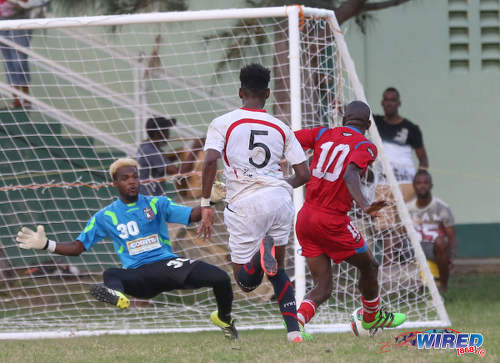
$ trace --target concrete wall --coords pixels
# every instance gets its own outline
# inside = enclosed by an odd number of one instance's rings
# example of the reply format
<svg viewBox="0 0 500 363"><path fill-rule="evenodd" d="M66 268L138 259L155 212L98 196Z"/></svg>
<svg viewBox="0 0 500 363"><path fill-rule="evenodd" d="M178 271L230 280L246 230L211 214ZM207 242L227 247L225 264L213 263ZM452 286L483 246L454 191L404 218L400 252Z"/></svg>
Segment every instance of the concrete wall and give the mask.
<svg viewBox="0 0 500 363"><path fill-rule="evenodd" d="M458 223L487 223L499 221L500 194L498 190L500 179L498 133L500 129L500 116L497 110L500 97L500 68L482 69L482 62L486 56L482 50L481 27L485 27L484 11L490 9L487 21L491 25L498 24L499 1L453 1L420 0L387 10L372 13L374 18L367 24L367 34L363 35L353 21L346 24L348 44L367 95L368 100L376 113L382 113L380 102L383 90L390 85L400 89L402 100L401 114L418 124L423 132L425 145L429 156L431 171L434 177L434 193L449 204L453 210ZM450 56L455 57L450 50L450 29L457 21L450 16L450 6L454 6L466 13L465 26L468 30L467 38L464 42L469 49L464 56L469 62L468 70L450 70Z"/></svg>
<svg viewBox="0 0 500 363"><path fill-rule="evenodd" d="M500 99L500 67L483 69L481 27L488 23L499 24L500 0L413 0L406 4L386 10L371 13L373 18L368 21L366 35L351 21L344 25L347 41L369 101L375 113L382 113L380 103L382 91L388 86L394 86L400 90L402 98L401 114L420 125L428 153L435 186L434 193L452 206L458 223L490 223L499 222L498 208L500 196L496 188L500 181L500 170L497 166L500 155L500 149L497 144L500 117L494 106ZM190 0L190 10L238 7L246 6L243 0L232 2L225 0L208 1ZM450 48L450 26L458 25L466 29L465 40L451 53ZM450 69L450 58L460 61L462 56L468 60L468 68ZM177 114L178 110L169 110L161 100L149 100L160 109L165 108L170 113ZM133 135L123 134L123 138L133 139ZM489 9L488 17L483 19L485 9ZM495 41L493 36L493 56L495 56ZM168 52L168 47L163 46L161 52ZM36 47L38 39L34 39L32 47ZM500 39L497 43L500 59ZM48 82L41 82L46 87Z"/></svg>

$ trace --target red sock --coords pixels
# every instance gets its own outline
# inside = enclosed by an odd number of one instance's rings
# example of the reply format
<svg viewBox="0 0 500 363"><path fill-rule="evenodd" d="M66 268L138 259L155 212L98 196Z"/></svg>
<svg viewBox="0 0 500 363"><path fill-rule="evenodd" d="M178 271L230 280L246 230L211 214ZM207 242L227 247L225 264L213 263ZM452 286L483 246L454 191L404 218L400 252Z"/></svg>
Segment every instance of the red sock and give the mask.
<svg viewBox="0 0 500 363"><path fill-rule="evenodd" d="M376 296L378 297L372 300L365 300L363 296L361 299L363 307L363 320L368 323L374 321L376 315L379 310L380 300L380 296Z"/></svg>
<svg viewBox="0 0 500 363"><path fill-rule="evenodd" d="M315 315L316 307L317 309L316 305L313 300L305 299L301 304L298 310L297 311L297 315L299 322L303 325L307 324L313 317Z"/></svg>

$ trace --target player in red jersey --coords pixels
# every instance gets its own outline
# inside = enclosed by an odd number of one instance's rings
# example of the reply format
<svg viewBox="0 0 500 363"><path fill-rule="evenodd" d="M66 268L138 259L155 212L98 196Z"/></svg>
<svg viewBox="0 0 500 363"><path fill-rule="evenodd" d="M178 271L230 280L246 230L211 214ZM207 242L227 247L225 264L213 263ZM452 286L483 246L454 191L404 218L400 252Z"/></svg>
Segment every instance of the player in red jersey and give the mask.
<svg viewBox="0 0 500 363"><path fill-rule="evenodd" d="M346 107L342 126L331 129L324 127L300 130L295 133L303 148L313 150L313 159L311 165L311 179L306 185L306 195L305 202L297 217L296 232L314 282L314 287L306 296L298 310L298 319L303 324L308 323L314 315L317 307L331 296L333 290L332 267L330 259L337 263L346 261L360 270L359 286L363 308L363 328L375 333L379 328L400 326L406 319L405 314L384 312L380 308L379 286L377 281L378 265L369 251L363 238L350 219L347 213L351 210L353 199L364 212L376 218L380 209L388 204L384 201L377 201L370 204L361 191L361 177L372 162L377 158L377 148L363 135L370 126L370 108L362 101L354 101Z"/></svg>

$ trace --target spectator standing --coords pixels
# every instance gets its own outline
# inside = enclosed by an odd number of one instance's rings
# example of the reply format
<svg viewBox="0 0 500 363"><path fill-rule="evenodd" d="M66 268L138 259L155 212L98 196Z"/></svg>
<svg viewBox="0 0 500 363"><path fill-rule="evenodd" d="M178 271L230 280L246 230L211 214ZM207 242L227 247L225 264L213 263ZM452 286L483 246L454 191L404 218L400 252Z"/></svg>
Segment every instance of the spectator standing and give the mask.
<svg viewBox="0 0 500 363"><path fill-rule="evenodd" d="M393 168L396 179L400 186L404 198L406 202L414 198L415 194L412 183L415 172L415 166L413 160L412 150L414 150L419 163L418 169L428 169L428 157L424 146L422 134L418 126L399 114L399 108L401 104L399 91L393 87L389 87L384 92L381 104L384 111L384 115L375 115L374 118L377 128L383 142L384 153Z"/></svg>
<svg viewBox="0 0 500 363"><path fill-rule="evenodd" d="M29 86L31 79L28 58L27 54L0 41L0 47L4 61L4 68L8 84L15 89L29 95ZM22 6L24 2L27 6L28 0L8 1L10 0L0 0L0 20L13 19L20 19L29 17L29 9ZM32 31L28 29L21 29L19 30L6 30L0 31L0 36L24 48L29 48L32 35ZM31 105L29 101L21 98L14 94L12 108L29 108Z"/></svg>
<svg viewBox="0 0 500 363"><path fill-rule="evenodd" d="M393 169L396 180L399 185L405 203L416 197L413 185L413 179L416 170L413 159L413 149L419 162L418 169L428 169L428 163L427 153L424 147L422 134L418 126L399 114L399 109L401 102L399 91L393 87L389 87L384 91L381 103L385 115L375 115L374 119L379 133L382 139L384 153ZM381 212L375 223L377 230L382 233L384 249L383 263L384 267L397 263L402 245L395 237L404 233L400 226L393 195L389 186L385 181L376 188L377 199L386 199L390 205Z"/></svg>

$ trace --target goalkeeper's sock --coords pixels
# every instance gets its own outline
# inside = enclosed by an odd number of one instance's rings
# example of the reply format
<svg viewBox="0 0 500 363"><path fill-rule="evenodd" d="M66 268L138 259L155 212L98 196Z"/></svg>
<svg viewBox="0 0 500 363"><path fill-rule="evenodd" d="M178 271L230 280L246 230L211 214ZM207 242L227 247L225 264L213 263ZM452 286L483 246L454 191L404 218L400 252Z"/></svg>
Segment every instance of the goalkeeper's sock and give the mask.
<svg viewBox="0 0 500 363"><path fill-rule="evenodd" d="M313 300L307 299L305 299L301 304L298 310L297 311L297 315L298 319L302 324L303 325L307 324L313 317L315 314L317 307Z"/></svg>
<svg viewBox="0 0 500 363"><path fill-rule="evenodd" d="M363 308L363 321L367 322L367 323L371 322L375 320L375 317L379 310L380 302L380 296L378 296L374 299L372 300L366 300L362 295L361 299Z"/></svg>
<svg viewBox="0 0 500 363"><path fill-rule="evenodd" d="M233 295L230 276L223 270L216 266L206 263L202 261L198 261L191 272L187 277L185 281L186 285L193 288L208 287L213 287L213 289L217 304L217 317L225 323L230 324L232 320L231 317L231 312L233 297Z"/></svg>
<svg viewBox="0 0 500 363"><path fill-rule="evenodd" d="M262 281L264 273L261 267L260 260L260 252L257 252L250 261L243 265L239 271L237 277L237 284L241 287L243 291L248 292L252 291L260 285Z"/></svg>
<svg viewBox="0 0 500 363"><path fill-rule="evenodd" d="M214 279L213 289L217 304L218 312L218 316L223 322L230 323L232 322L231 315L233 296L231 281L228 275L224 271L219 269L221 272L217 277L217 279ZM216 266L212 266L213 269L218 269Z"/></svg>
<svg viewBox="0 0 500 363"><path fill-rule="evenodd" d="M297 316L296 305L294 293L294 289L284 269L279 268L276 276L268 277L273 286L276 298L288 332L299 331Z"/></svg>

